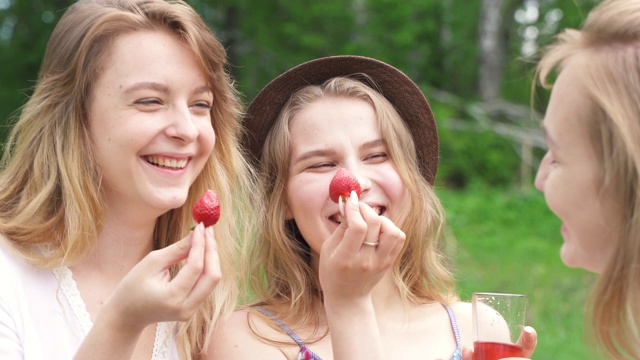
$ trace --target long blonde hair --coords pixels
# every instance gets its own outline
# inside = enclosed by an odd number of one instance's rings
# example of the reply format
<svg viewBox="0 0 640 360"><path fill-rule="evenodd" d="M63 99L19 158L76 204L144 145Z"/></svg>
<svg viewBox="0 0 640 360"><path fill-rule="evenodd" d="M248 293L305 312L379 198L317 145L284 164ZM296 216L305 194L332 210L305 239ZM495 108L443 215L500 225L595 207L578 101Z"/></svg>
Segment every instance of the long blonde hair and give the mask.
<svg viewBox="0 0 640 360"><path fill-rule="evenodd" d="M24 106L18 119L10 134L2 160L2 171L0 175L0 230L28 261L38 266L49 268L71 265L84 257L93 246L102 227L103 211L100 189L101 176L91 149L87 121L89 97L114 38L135 31L167 31L174 34L192 49L214 95L211 119L217 137L213 154L191 187L185 205L161 215L156 223L154 248L162 248L184 237L193 222L189 209L206 188L214 188L219 194L223 215L215 229L224 277L206 303L190 321L180 325L178 340L184 359L200 358L216 320L234 309L237 297L237 244L238 230L250 229L248 225L237 230L236 223L249 223L251 218L246 194L251 191L251 172L239 148L241 102L225 67L227 63L225 49L215 35L192 8L181 0L79 0L66 11L51 35L33 94ZM43 246L50 250L44 254L36 249Z"/></svg>
<svg viewBox="0 0 640 360"><path fill-rule="evenodd" d="M400 225L407 237L405 247L392 269L395 284L402 298L408 303L449 302L455 299L453 280L445 265L445 260L438 248L444 219L442 207L431 186L421 174L414 144L411 134L405 123L386 98L363 82L351 78L341 77L329 80L320 86L307 86L296 91L282 109L265 142L260 163L261 194L258 212L259 231L252 256L251 287L258 299L257 304L270 306L291 327L314 325L316 330L320 328L322 298L318 279L311 265L309 248L297 229L294 220L285 220L286 194L290 149L290 137L289 128L291 120L299 110L323 97L341 97L363 99L374 107L381 134L389 150L389 154L406 186L410 200L407 219Z"/></svg>
<svg viewBox="0 0 640 360"><path fill-rule="evenodd" d="M636 0L607 0L592 10L580 31L568 29L559 35L556 43L548 48L538 66L539 80L545 86L549 86L548 76L556 68L559 72L576 54L586 57L579 79L595 109L592 117L584 119L603 170L602 194L610 194L619 205L620 221L620 240L612 242L618 244L604 270L598 279L589 302L592 329L589 330L599 346L611 359L640 359L640 2Z"/></svg>

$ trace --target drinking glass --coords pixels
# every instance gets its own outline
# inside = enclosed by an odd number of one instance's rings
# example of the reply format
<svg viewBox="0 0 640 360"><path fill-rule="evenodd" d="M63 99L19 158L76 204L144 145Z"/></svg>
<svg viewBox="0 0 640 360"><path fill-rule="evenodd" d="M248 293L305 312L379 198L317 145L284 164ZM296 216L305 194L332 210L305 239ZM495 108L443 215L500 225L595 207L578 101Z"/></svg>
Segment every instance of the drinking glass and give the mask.
<svg viewBox="0 0 640 360"><path fill-rule="evenodd" d="M509 357L523 357L522 347L518 340L525 325L525 321L528 296L520 294L486 293L477 292L472 295L473 322L474 334L474 360L497 360Z"/></svg>

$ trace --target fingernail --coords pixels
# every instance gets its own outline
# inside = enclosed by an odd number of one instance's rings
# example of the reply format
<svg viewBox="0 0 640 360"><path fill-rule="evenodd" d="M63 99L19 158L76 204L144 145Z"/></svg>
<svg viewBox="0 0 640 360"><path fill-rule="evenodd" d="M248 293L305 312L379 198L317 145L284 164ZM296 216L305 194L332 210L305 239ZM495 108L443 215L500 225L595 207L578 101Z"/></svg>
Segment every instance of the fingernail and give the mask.
<svg viewBox="0 0 640 360"><path fill-rule="evenodd" d="M352 203L357 205L358 203L358 196L356 192L352 190L350 195L350 199Z"/></svg>
<svg viewBox="0 0 640 360"><path fill-rule="evenodd" d="M343 202L342 197L340 197L338 202L339 206L339 210L341 215L344 216L344 200Z"/></svg>
<svg viewBox="0 0 640 360"><path fill-rule="evenodd" d="M531 334L533 334L534 330L531 326L525 326L523 330L528 333Z"/></svg>

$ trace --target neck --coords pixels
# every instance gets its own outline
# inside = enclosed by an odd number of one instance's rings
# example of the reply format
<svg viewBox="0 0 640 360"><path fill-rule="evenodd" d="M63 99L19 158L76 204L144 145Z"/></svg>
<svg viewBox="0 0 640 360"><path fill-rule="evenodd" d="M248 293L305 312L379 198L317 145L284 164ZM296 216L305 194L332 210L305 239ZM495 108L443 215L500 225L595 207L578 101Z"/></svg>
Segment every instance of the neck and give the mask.
<svg viewBox="0 0 640 360"><path fill-rule="evenodd" d="M156 219L126 218L120 216L107 214L103 223L103 227L96 240L96 245L88 257L74 266L74 271L99 272L102 276L119 281L134 266L153 249L153 236Z"/></svg>

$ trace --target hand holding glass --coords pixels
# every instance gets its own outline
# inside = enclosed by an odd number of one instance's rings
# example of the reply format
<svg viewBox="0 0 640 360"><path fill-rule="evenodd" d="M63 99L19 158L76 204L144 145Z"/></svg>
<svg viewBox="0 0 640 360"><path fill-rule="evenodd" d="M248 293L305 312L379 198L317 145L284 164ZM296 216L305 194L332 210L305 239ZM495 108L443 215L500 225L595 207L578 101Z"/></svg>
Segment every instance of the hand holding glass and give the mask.
<svg viewBox="0 0 640 360"><path fill-rule="evenodd" d="M474 360L497 360L510 357L523 357L522 345L517 342L525 325L527 301L527 296L519 294L484 293L473 293L472 300L474 336Z"/></svg>

